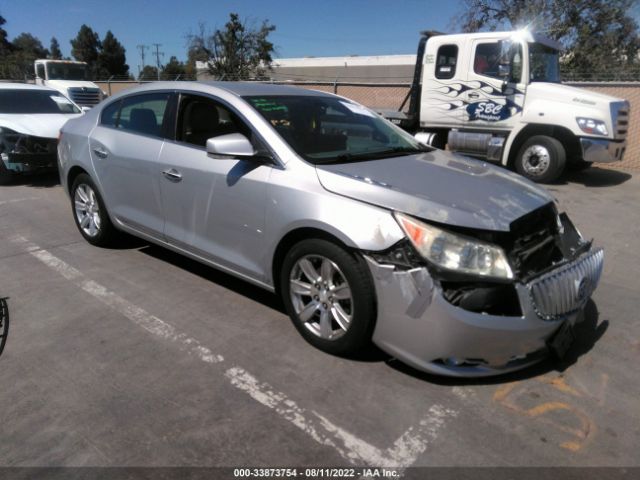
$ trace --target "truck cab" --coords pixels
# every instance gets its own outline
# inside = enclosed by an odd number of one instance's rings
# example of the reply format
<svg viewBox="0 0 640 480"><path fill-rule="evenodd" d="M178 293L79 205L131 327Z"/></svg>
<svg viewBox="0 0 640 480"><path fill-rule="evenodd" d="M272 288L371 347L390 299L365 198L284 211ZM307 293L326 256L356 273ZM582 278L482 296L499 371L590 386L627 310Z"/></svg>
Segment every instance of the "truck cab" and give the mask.
<svg viewBox="0 0 640 480"><path fill-rule="evenodd" d="M90 108L96 105L106 96L96 84L90 81L90 77L88 64L84 62L61 60L39 59L34 64L36 84L53 88L64 94L78 105L85 108Z"/></svg>
<svg viewBox="0 0 640 480"><path fill-rule="evenodd" d="M407 98L410 102L408 111L388 115L389 119L415 134L418 139L425 143L502 164L537 182L550 182L558 178L567 167L586 168L594 162L612 162L622 160L625 150L629 116L629 103L624 100L560 84L560 44L549 38L524 30L520 31L446 35L423 32L419 46L413 85Z"/></svg>

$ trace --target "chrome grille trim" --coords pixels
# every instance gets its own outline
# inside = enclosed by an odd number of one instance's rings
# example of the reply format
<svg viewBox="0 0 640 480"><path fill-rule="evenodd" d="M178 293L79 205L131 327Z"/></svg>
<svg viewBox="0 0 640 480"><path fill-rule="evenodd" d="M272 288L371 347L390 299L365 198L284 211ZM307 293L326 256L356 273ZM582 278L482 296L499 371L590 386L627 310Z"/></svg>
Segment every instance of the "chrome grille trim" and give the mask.
<svg viewBox="0 0 640 480"><path fill-rule="evenodd" d="M611 102L611 112L614 130L613 135L616 140L625 140L628 133L630 104L626 100L621 102Z"/></svg>
<svg viewBox="0 0 640 480"><path fill-rule="evenodd" d="M72 100L77 104L81 106L93 106L97 105L100 101L100 92L98 89L92 88L83 89L79 88L69 88L69 94Z"/></svg>
<svg viewBox="0 0 640 480"><path fill-rule="evenodd" d="M603 268L604 252L601 247L582 256L575 261L543 275L527 284L532 304L536 313L542 320L549 321L558 320L578 311L583 308L598 284Z"/></svg>

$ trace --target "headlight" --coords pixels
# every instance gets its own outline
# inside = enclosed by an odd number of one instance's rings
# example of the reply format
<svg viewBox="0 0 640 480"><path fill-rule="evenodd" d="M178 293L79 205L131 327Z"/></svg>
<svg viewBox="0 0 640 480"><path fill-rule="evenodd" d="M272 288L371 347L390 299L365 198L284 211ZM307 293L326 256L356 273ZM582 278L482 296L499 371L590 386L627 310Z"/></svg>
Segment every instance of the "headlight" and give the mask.
<svg viewBox="0 0 640 480"><path fill-rule="evenodd" d="M405 215L396 212L395 217L404 232L418 251L426 260L439 267L457 272L485 277L512 279L513 273L503 250L498 246L460 235L448 232Z"/></svg>
<svg viewBox="0 0 640 480"><path fill-rule="evenodd" d="M590 118L577 117L576 120L581 130L586 133L607 136L608 132L605 124L603 121Z"/></svg>

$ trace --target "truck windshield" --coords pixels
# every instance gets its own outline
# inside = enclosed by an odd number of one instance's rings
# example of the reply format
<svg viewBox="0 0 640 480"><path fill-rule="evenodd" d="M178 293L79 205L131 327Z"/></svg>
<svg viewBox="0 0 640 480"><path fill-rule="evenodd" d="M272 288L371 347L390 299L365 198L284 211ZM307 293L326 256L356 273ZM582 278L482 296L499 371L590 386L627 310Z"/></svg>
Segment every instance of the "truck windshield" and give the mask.
<svg viewBox="0 0 640 480"><path fill-rule="evenodd" d="M47 66L49 80L89 80L87 65L49 63Z"/></svg>
<svg viewBox="0 0 640 480"><path fill-rule="evenodd" d="M361 105L357 104L345 99L310 95L296 95L294 96L256 96L244 97L246 101L266 119L289 145L301 156L312 164L345 163L420 153L431 149L419 143L410 135Z"/></svg>
<svg viewBox="0 0 640 480"><path fill-rule="evenodd" d="M553 48L537 43L530 43L529 48L530 82L549 82L560 83L559 52Z"/></svg>
<svg viewBox="0 0 640 480"><path fill-rule="evenodd" d="M0 89L0 114L77 114L81 112L70 100L54 91L40 90L16 89Z"/></svg>

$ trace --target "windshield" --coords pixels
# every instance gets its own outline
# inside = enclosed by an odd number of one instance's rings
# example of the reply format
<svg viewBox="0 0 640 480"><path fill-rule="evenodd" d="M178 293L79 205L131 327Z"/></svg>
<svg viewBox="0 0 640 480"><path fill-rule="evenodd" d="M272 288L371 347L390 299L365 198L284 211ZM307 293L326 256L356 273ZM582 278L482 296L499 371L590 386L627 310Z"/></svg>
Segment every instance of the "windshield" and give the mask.
<svg viewBox="0 0 640 480"><path fill-rule="evenodd" d="M312 164L343 163L409 154L430 150L405 132L364 107L345 99L327 97L299 95L301 96L253 96L245 98L276 130L287 143L302 157Z"/></svg>
<svg viewBox="0 0 640 480"><path fill-rule="evenodd" d="M49 80L89 80L87 65L77 64L55 63L49 63L47 66Z"/></svg>
<svg viewBox="0 0 640 480"><path fill-rule="evenodd" d="M0 114L76 114L81 112L69 99L54 91L16 89L0 89Z"/></svg>
<svg viewBox="0 0 640 480"><path fill-rule="evenodd" d="M530 82L551 82L560 83L559 55L558 51L550 47L537 43L530 43L529 48Z"/></svg>

